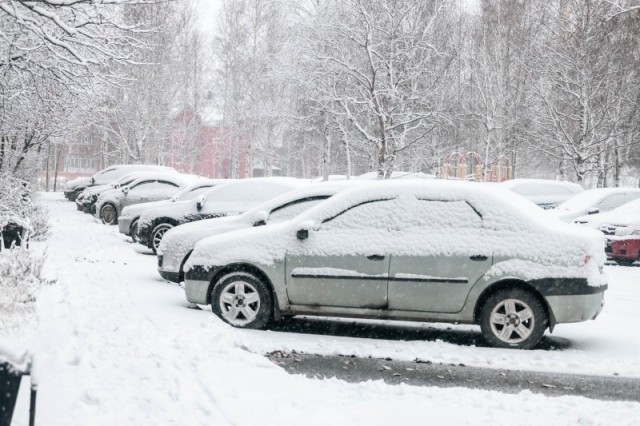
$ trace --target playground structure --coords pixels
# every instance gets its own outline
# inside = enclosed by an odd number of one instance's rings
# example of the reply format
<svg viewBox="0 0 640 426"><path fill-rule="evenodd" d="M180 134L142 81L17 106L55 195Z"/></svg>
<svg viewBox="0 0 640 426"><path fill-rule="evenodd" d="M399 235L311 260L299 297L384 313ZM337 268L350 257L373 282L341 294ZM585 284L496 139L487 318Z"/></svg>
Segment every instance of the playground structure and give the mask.
<svg viewBox="0 0 640 426"><path fill-rule="evenodd" d="M471 151L465 154L458 152L452 152L445 157L442 164L440 178L447 180L464 180L482 182L500 182L508 180L512 178L512 167L509 160L506 156L502 155L485 167L480 156L477 152Z"/></svg>

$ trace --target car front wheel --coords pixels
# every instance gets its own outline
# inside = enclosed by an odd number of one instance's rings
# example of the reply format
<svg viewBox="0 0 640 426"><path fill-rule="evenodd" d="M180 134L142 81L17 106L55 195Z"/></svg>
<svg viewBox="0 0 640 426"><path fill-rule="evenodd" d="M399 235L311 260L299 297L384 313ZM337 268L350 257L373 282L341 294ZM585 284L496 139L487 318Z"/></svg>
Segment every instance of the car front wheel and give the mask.
<svg viewBox="0 0 640 426"><path fill-rule="evenodd" d="M154 228L151 235L151 248L156 254L159 247L161 241L166 232L173 228L173 225L166 223L161 223Z"/></svg>
<svg viewBox="0 0 640 426"><path fill-rule="evenodd" d="M264 328L272 318L273 307L270 289L261 279L250 273L237 271L226 275L217 281L213 289L211 300L212 311L224 321L235 327L257 329Z"/></svg>
<svg viewBox="0 0 640 426"><path fill-rule="evenodd" d="M548 325L548 318L545 310L538 298L528 291L520 289L508 289L498 291L489 297L482 308L480 322L481 329L484 337L491 345L506 348L531 349L536 346L542 338Z"/></svg>
<svg viewBox="0 0 640 426"><path fill-rule="evenodd" d="M108 204L101 208L100 215L102 222L109 225L113 225L117 224L117 211L113 205Z"/></svg>
<svg viewBox="0 0 640 426"><path fill-rule="evenodd" d="M130 227L130 235L132 239L134 242L138 242L138 235L137 237L138 229L138 220L134 220Z"/></svg>

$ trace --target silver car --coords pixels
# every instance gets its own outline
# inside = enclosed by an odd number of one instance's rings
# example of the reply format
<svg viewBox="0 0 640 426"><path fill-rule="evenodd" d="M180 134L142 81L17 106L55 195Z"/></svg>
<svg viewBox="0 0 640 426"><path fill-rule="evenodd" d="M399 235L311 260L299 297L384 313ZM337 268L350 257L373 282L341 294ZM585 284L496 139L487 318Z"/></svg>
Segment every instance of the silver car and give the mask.
<svg viewBox="0 0 640 426"><path fill-rule="evenodd" d="M535 347L548 327L552 331L556 324L594 319L601 310L607 279L603 272L604 257L604 237L599 232L579 228L551 218L538 208L494 186L460 182L435 181L431 182L381 182L376 185L345 190L286 223L228 233L199 241L185 266L185 288L187 301L200 304L210 304L214 313L235 327L263 328L272 320L299 314L479 324L486 340L494 346L524 348Z"/></svg>
<svg viewBox="0 0 640 426"><path fill-rule="evenodd" d="M320 182L301 189L290 191L263 203L239 215L209 219L180 225L168 231L163 237L158 250L158 270L161 276L169 281L180 282L184 279L183 267L197 242L208 237L232 231L286 221L311 208L320 202L327 199L340 191L364 183L356 180L344 180L332 182Z"/></svg>

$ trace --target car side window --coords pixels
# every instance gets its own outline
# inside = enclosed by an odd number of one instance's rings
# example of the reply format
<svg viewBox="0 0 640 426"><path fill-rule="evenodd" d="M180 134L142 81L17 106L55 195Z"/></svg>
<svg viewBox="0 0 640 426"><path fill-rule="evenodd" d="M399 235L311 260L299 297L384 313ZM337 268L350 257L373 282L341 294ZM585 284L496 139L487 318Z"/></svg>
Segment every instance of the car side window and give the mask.
<svg viewBox="0 0 640 426"><path fill-rule="evenodd" d="M397 216L399 205L398 200L372 200L353 206L346 210L334 216L324 220L321 230L326 231L345 229L364 229L393 230L397 229L401 223Z"/></svg>
<svg viewBox="0 0 640 426"><path fill-rule="evenodd" d="M466 201L458 200L437 200L419 199L415 209L410 209L415 215L414 223L421 227L441 229L444 228L478 228L482 227L482 217L474 207Z"/></svg>
<svg viewBox="0 0 640 426"><path fill-rule="evenodd" d="M144 182L140 182L131 188L131 191L133 191L137 192L146 190L151 189L156 182L157 181L142 181Z"/></svg>
<svg viewBox="0 0 640 426"><path fill-rule="evenodd" d="M608 211L620 206L625 203L626 199L625 194L614 194L607 197L599 203L598 202L597 208L601 211Z"/></svg>
<svg viewBox="0 0 640 426"><path fill-rule="evenodd" d="M268 218L268 223L282 222L290 219L313 207L322 201L330 197L327 196L320 196L318 197L311 197L298 200L278 207L272 210Z"/></svg>

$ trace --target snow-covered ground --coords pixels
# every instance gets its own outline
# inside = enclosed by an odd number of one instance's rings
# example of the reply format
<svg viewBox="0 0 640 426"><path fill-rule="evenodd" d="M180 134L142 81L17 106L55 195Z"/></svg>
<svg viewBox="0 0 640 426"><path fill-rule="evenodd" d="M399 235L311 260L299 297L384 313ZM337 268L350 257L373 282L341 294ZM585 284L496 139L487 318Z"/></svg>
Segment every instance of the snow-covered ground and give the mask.
<svg viewBox="0 0 640 426"><path fill-rule="evenodd" d="M320 380L290 375L267 360L262 354L278 349L328 354L351 354L409 360L417 358L434 362L461 363L471 366L640 377L640 268L609 266L610 283L605 310L596 321L558 326L553 335L567 342L568 349L521 351L459 345L440 341L405 341L234 329L220 321L208 310L189 309L180 286L164 282L156 272L156 258L125 240L114 227L108 227L79 212L59 194L44 194L51 211L51 228L45 272L56 284L42 289L37 304L38 321L36 325L15 335L0 334L0 343L28 348L35 353L39 384L37 423L43 425L116 425L213 424L218 425L319 424L516 424L640 424L640 403L597 401L579 397L547 397L526 391L515 395L460 388L422 388L405 385L388 385L380 381L351 384L335 379ZM22 391L14 419L16 425L27 424L28 394ZM479 332L476 327L411 323L411 327L452 327L451 333Z"/></svg>

